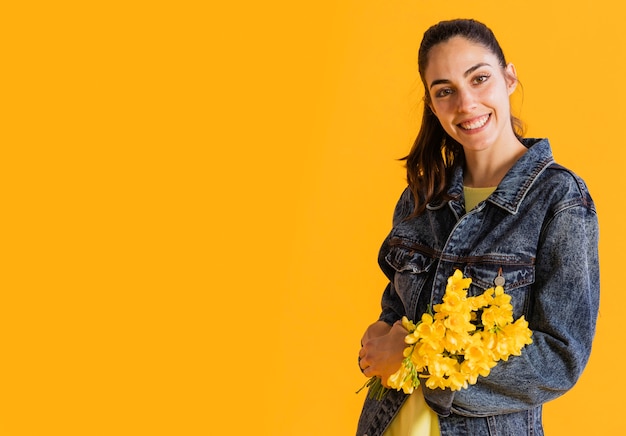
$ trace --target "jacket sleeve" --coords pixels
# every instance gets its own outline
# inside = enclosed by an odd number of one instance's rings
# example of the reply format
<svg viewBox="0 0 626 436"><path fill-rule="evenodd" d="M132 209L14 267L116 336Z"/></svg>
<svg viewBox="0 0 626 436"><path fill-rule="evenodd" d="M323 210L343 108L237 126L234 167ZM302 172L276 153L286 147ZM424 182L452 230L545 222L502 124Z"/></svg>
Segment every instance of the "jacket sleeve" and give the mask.
<svg viewBox="0 0 626 436"><path fill-rule="evenodd" d="M599 305L599 295L598 224L595 210L589 197L589 202L562 205L545 224L536 258L535 282L532 286L526 318L533 333L533 343L523 348L521 356L513 356L506 362L500 361L487 378L480 377L475 389L471 388L456 392L453 409L462 414L475 416L513 412L537 406L560 396L574 386L586 365L589 357L594 336Z"/></svg>
<svg viewBox="0 0 626 436"><path fill-rule="evenodd" d="M385 257L388 249L388 236L383 243L379 253L378 263L382 270L389 280L389 282L384 290L381 302L381 312L379 317L379 321L383 321L390 325L401 319L405 314L405 310L402 302L396 291L393 283L395 272L391 266L386 262ZM394 227L410 215L413 210L414 205L411 192L408 188L406 188L397 203L394 210L392 223Z"/></svg>

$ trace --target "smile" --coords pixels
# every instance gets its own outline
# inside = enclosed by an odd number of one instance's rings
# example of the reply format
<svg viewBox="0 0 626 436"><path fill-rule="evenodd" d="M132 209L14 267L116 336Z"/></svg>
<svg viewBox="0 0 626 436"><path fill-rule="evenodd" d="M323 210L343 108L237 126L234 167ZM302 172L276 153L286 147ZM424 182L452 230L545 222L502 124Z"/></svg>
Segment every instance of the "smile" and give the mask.
<svg viewBox="0 0 626 436"><path fill-rule="evenodd" d="M458 126L461 128L465 130L471 130L478 129L484 126L490 118L491 114L488 114L466 122L459 123Z"/></svg>

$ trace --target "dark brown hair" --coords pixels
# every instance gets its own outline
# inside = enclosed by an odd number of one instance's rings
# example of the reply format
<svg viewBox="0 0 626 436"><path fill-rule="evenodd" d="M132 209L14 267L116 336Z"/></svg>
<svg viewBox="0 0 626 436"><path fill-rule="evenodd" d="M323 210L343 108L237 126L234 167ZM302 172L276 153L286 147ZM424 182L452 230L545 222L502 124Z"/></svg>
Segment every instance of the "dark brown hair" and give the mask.
<svg viewBox="0 0 626 436"><path fill-rule="evenodd" d="M424 75L427 66L430 50L436 45L447 41L456 35L483 46L492 52L497 58L501 67L506 68L507 64L502 50L492 31L485 25L472 19L457 19L455 20L443 21L429 28L424 34L418 53L418 67L425 91L422 123L416 139L408 155L402 159L406 161L407 181L415 200L415 208L411 216L416 216L424 211L428 203L435 201L448 199L447 191L449 182L455 168L465 163L465 156L462 146L445 132L439 121L430 108L430 97ZM517 137L521 138L523 131L523 126L520 120L511 115L512 126Z"/></svg>

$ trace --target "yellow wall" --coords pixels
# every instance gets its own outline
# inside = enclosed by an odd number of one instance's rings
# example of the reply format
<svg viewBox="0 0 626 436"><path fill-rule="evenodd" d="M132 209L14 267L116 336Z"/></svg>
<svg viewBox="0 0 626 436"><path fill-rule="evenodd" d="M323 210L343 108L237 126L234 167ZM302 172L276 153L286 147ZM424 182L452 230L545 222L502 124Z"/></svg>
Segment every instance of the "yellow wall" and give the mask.
<svg viewBox="0 0 626 436"><path fill-rule="evenodd" d="M624 154L624 14L618 1L513 1L358 0L205 2L185 0L173 2L22 2L3 11L2 158L3 253L0 310L0 435L353 435L364 394L354 394L364 381L356 365L360 334L378 314L378 303L385 281L376 264L377 248L389 229L392 208L405 183L400 158L407 152L418 126L421 92L414 59L423 30L440 19L474 17L491 25L522 80L524 92L516 97L515 108L528 125L528 136L549 136L558 161L584 176L596 201L601 225L602 301L595 348L586 372L571 393L545 406L545 427L549 435L617 434L625 384L620 371L622 337L619 278L624 238L617 207Z"/></svg>

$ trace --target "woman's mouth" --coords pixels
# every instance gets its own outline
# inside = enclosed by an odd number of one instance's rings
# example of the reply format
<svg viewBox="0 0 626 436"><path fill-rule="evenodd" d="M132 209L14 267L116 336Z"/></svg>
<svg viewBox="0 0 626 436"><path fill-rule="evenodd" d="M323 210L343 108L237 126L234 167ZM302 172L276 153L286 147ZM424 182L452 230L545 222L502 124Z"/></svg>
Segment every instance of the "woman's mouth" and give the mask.
<svg viewBox="0 0 626 436"><path fill-rule="evenodd" d="M459 123L458 126L464 130L473 130L478 129L484 126L488 121L491 115L492 114L488 114L465 122Z"/></svg>

